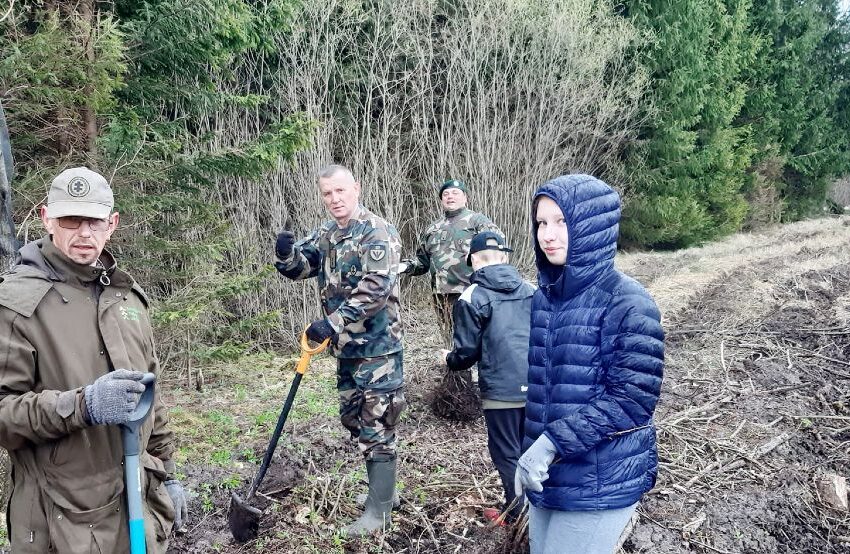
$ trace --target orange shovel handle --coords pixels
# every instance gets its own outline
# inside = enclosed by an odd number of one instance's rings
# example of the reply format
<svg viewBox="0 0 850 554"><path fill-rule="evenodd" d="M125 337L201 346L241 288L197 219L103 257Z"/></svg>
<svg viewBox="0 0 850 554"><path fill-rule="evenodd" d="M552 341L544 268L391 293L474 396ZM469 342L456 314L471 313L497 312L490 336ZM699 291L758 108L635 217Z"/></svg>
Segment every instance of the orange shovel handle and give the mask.
<svg viewBox="0 0 850 554"><path fill-rule="evenodd" d="M306 333L302 333L300 340L301 356L296 367L296 372L304 376L309 365L310 360L313 355L320 353L326 349L329 343L330 339L326 339L316 347L311 347L307 338Z"/></svg>

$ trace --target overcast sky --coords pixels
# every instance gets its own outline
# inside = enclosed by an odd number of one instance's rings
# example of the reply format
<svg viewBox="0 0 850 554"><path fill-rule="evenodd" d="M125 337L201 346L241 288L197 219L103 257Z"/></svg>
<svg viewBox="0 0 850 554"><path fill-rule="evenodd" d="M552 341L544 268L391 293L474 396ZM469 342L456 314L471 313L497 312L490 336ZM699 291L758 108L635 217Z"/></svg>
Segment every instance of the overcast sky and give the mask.
<svg viewBox="0 0 850 554"><path fill-rule="evenodd" d="M845 13L849 11L850 11L850 0L840 0L840 5Z"/></svg>

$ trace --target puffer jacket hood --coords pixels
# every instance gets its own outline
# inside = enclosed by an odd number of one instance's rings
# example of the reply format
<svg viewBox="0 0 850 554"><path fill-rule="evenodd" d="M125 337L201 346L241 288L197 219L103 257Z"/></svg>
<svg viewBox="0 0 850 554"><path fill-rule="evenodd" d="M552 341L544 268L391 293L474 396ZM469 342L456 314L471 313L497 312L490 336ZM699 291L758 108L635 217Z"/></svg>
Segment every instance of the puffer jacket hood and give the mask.
<svg viewBox="0 0 850 554"><path fill-rule="evenodd" d="M563 266L555 266L548 261L537 240L537 218L532 214L533 239L538 270L538 284L547 296L556 300L566 300L580 292L613 268L617 242L620 217L620 199L618 193L605 183L589 175L576 174L562 176L551 180L538 189L534 199L535 206L542 195L548 197L558 204L564 216L568 231L567 263Z"/></svg>

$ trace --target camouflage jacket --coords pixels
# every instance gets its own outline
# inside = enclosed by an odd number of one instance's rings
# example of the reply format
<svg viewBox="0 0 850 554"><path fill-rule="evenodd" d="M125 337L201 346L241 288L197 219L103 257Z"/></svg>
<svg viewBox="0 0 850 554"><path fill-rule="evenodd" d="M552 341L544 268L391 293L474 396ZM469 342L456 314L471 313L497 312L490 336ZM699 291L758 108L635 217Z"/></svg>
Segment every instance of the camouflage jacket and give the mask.
<svg viewBox="0 0 850 554"><path fill-rule="evenodd" d="M345 229L340 229L334 220L326 222L307 237L297 242L290 257L278 260L275 265L281 274L291 279L302 279L317 277L323 311L338 334L332 349L337 358L369 358L402 351L403 330L400 317L397 273L401 247L398 233L394 226L360 205Z"/></svg>
<svg viewBox="0 0 850 554"><path fill-rule="evenodd" d="M493 222L483 214L464 208L457 213L448 214L428 227L422 235L415 259L406 260L408 264L407 274L421 275L430 270L432 290L438 294L460 293L469 285L472 269L466 262L472 237L481 231L493 231L503 236L503 234Z"/></svg>

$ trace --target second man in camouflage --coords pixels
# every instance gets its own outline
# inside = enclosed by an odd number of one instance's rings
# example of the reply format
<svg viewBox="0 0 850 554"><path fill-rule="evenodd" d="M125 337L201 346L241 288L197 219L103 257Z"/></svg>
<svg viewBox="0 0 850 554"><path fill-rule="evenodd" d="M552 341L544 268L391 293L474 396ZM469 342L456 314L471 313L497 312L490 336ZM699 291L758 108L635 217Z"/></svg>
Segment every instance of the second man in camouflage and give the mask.
<svg viewBox="0 0 850 554"><path fill-rule="evenodd" d="M493 231L503 238L503 234L487 216L471 210L467 207L467 185L461 181L453 179L443 183L439 190L439 196L444 212L444 216L427 227L422 234L415 258L403 260L401 272L415 276L429 272L431 276L432 297L443 337L446 342L451 344L452 328L452 307L462 292L469 285L472 271L467 262L471 238L482 231Z"/></svg>

